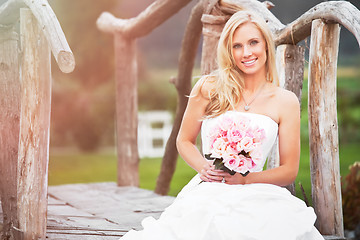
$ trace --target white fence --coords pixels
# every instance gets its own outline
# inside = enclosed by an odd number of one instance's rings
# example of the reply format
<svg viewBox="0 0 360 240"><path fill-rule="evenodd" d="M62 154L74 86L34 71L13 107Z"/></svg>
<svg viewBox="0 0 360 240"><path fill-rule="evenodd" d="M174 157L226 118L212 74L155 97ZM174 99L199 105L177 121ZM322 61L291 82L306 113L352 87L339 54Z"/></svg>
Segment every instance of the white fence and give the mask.
<svg viewBox="0 0 360 240"><path fill-rule="evenodd" d="M139 157L162 157L164 153L166 143L170 135L172 128L172 116L170 112L164 111L150 111L146 112L139 112L138 117L138 141Z"/></svg>

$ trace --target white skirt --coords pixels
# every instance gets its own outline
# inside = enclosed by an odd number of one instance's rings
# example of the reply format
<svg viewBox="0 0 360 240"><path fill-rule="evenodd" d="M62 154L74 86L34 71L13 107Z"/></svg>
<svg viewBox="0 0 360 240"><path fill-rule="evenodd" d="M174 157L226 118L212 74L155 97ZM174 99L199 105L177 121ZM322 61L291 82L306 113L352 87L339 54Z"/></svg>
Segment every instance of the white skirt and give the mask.
<svg viewBox="0 0 360 240"><path fill-rule="evenodd" d="M143 230L139 231L132 230L120 239L123 240L244 240L320 240L324 239L314 226L316 218L313 208L307 207L303 201L295 197L286 189L270 184L229 185L224 183L216 183L202 182L197 174L183 189L178 195L173 204L166 208L158 220L148 216L142 222Z"/></svg>

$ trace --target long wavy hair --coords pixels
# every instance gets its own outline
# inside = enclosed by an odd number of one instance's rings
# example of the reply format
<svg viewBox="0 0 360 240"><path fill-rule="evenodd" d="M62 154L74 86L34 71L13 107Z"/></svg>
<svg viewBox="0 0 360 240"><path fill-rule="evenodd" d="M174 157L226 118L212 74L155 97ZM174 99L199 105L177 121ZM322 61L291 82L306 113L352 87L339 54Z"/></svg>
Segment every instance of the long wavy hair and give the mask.
<svg viewBox="0 0 360 240"><path fill-rule="evenodd" d="M217 57L218 69L203 78L203 81L208 81L212 82L213 89L209 93L210 101L205 110L205 118L211 118L217 116L229 110L234 110L240 101L242 92L244 87L244 82L243 73L237 66L233 54L233 38L235 30L245 23L251 22L257 27L264 37L266 44L266 49L267 59L265 64L266 68L266 80L275 84L279 85L278 77L276 69L275 52L275 47L272 34L265 21L252 12L247 10L241 10L232 15L225 25L220 37L217 49Z"/></svg>

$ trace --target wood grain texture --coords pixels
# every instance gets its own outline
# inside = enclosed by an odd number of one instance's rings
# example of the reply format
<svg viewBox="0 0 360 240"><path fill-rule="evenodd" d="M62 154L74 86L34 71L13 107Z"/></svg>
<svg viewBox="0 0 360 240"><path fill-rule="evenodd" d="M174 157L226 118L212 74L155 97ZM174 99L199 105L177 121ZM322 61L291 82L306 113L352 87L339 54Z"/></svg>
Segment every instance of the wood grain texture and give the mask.
<svg viewBox="0 0 360 240"><path fill-rule="evenodd" d="M9 0L0 6L0 25L11 27L15 25L20 17L20 8L30 8L42 30L49 44L55 59L61 71L65 73L68 73L73 71L75 67L75 60L72 52L68 44L64 34L55 14L49 4L46 0Z"/></svg>
<svg viewBox="0 0 360 240"><path fill-rule="evenodd" d="M16 235L15 228L18 228L17 209L17 170L18 148L19 138L20 116L20 90L19 67L18 50L19 52L18 41L18 35L13 28L5 29L0 29L0 102L0 107L1 111L0 118L0 192L4 219L2 228L3 232L3 238L9 238Z"/></svg>
<svg viewBox="0 0 360 240"><path fill-rule="evenodd" d="M47 226L46 238L53 240L76 240L80 239L85 240L98 240L102 239L107 240L118 239L131 229L142 229L141 222L143 218L151 216L157 219L164 210L167 207L174 201L174 197L164 196L158 195L151 191L132 187L118 187L116 183L109 182L104 183L76 184L54 186L50 186L48 190L48 203ZM1 220L2 212L0 207L0 231L2 222ZM17 240L21 238L14 238Z"/></svg>
<svg viewBox="0 0 360 240"><path fill-rule="evenodd" d="M138 82L137 75L136 46L136 40L123 37L122 33L117 33L114 38L115 46L115 58L116 97L116 130L118 165L118 174L117 181L119 186L138 186L139 184L138 167L139 161L137 139L137 114L138 110L137 89Z"/></svg>
<svg viewBox="0 0 360 240"><path fill-rule="evenodd" d="M192 0L179 0L175 1L171 0L157 0L150 5L136 17L129 19L122 19L114 17L111 13L105 12L101 14L97 21L97 25L99 29L105 32L116 33L116 32L121 33L128 38L138 38L144 36L148 34L176 13L190 2Z"/></svg>
<svg viewBox="0 0 360 240"><path fill-rule="evenodd" d="M20 24L22 52L21 69L21 103L19 148L18 171L18 207L19 229L24 234L23 239L28 239L45 238L46 230L47 197L49 146L50 116L51 98L50 50L46 39L38 25L36 20L29 9L21 9L21 17Z"/></svg>
<svg viewBox="0 0 360 240"><path fill-rule="evenodd" d="M340 28L338 24L332 24L326 23L321 20L315 20L312 26L312 30L310 50L308 92L309 104L308 102L310 159L312 190L313 203L317 218L316 226L323 235L336 235L342 237L344 236L341 200L341 191L339 167L339 153L337 112L336 97L336 73L338 50Z"/></svg>
<svg viewBox="0 0 360 240"><path fill-rule="evenodd" d="M178 154L176 146L176 140L181 123L188 101L188 97L190 94L191 88L192 72L194 65L199 43L200 42L202 25L201 22L201 18L203 11L203 1L199 1L199 3L192 9L190 17L186 27L179 58L178 74L174 83L177 91L178 102L172 130L168 141L167 142L159 176L157 182L155 193L163 195L167 195L170 188L171 180L175 171Z"/></svg>

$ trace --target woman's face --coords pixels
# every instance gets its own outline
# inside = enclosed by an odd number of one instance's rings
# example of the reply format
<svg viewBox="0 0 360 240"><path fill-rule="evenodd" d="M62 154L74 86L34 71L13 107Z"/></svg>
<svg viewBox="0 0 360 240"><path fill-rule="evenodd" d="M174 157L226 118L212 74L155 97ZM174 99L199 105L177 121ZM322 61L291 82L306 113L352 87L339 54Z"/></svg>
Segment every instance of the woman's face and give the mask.
<svg viewBox="0 0 360 240"><path fill-rule="evenodd" d="M266 42L262 34L255 24L248 22L241 25L235 31L233 37L233 44L232 49L235 62L239 69L246 75L265 74L266 70L265 64L267 59L266 46Z"/></svg>

